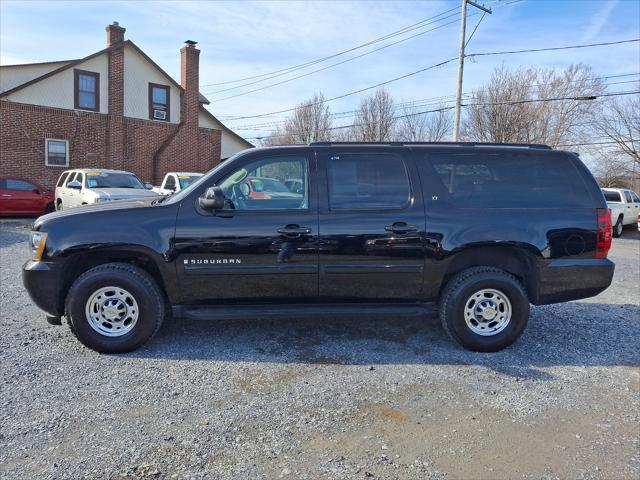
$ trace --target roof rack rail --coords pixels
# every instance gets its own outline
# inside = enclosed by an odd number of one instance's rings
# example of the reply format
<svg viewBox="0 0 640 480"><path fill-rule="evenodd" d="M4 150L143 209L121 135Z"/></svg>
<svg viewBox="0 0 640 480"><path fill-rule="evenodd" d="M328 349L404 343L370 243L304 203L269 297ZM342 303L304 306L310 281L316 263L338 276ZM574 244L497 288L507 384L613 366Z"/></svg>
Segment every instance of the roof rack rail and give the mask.
<svg viewBox="0 0 640 480"><path fill-rule="evenodd" d="M313 142L309 143L309 146L324 146L347 145L375 145L398 146L448 146L471 147L498 147L521 148L527 148L552 150L551 146L543 144L529 144L507 143L464 142L333 142L327 141L329 142Z"/></svg>

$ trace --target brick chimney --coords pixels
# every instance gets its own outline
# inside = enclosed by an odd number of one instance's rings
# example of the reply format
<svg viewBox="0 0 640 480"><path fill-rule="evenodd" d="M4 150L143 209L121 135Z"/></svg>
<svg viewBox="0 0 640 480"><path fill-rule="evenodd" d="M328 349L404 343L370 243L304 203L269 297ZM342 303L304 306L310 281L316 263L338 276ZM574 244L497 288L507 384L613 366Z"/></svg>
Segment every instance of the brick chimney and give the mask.
<svg viewBox="0 0 640 480"><path fill-rule="evenodd" d="M124 34L126 29L120 26L118 22L114 20L114 22L106 27L107 37L107 45L108 47L120 42L124 41Z"/></svg>
<svg viewBox="0 0 640 480"><path fill-rule="evenodd" d="M125 28L121 27L116 21L106 27L108 47L113 47L108 53L108 113L110 117L107 129L107 165L111 168L127 170L127 167L124 156L124 54L124 36Z"/></svg>
<svg viewBox="0 0 640 480"><path fill-rule="evenodd" d="M199 106L199 57L200 51L194 46L198 43L187 39L185 47L180 50L181 54L181 86L185 89L181 104L181 121L188 125L197 126L198 122Z"/></svg>

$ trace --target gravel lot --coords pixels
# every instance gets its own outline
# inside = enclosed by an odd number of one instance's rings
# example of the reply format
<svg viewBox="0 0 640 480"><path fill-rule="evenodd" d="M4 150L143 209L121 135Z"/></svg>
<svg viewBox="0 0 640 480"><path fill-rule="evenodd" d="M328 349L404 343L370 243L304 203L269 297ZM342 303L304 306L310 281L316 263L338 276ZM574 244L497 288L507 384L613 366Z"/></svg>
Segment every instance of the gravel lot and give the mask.
<svg viewBox="0 0 640 480"><path fill-rule="evenodd" d="M465 352L445 336L436 317L368 321L344 319L216 322L169 321L151 343L138 352L118 356L98 355L79 344L65 327L49 326L22 288L19 269L27 257L28 221L0 220L0 325L4 333L0 339L0 478L331 478L437 479L444 478L640 478L640 235L631 229L615 240L611 256L618 266L613 286L600 296L586 301L533 308L531 322L520 341L502 353L482 354Z"/></svg>

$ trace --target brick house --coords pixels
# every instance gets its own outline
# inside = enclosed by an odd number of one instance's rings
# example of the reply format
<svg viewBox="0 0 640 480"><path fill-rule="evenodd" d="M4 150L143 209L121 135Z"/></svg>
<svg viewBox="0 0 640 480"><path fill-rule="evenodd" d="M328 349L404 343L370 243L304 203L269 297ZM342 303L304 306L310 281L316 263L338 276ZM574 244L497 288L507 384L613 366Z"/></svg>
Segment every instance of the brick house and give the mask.
<svg viewBox="0 0 640 480"><path fill-rule="evenodd" d="M82 59L0 67L0 175L19 175L53 187L61 172L68 168L110 168L131 171L144 181L158 183L167 171L207 171L224 159L239 151L253 146L225 126L203 106L209 101L199 93L199 51L190 40L181 50L181 82L175 81L131 41L124 38L125 29L115 22L107 27L107 47Z"/></svg>

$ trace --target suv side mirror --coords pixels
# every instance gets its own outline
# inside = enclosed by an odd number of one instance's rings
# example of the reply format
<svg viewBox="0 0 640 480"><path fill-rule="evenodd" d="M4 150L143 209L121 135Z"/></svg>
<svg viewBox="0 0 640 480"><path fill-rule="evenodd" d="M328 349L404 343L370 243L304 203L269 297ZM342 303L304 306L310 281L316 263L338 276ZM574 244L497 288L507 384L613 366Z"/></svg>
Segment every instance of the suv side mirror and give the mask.
<svg viewBox="0 0 640 480"><path fill-rule="evenodd" d="M80 182L76 181L71 181L66 185L68 189L69 188L77 190L81 190L82 186Z"/></svg>
<svg viewBox="0 0 640 480"><path fill-rule="evenodd" d="M208 187L205 192L198 200L199 202L199 206L205 210L223 210L225 202L225 197L222 189L218 186Z"/></svg>
<svg viewBox="0 0 640 480"><path fill-rule="evenodd" d="M41 195L42 193L38 188L34 188L31 192L37 195Z"/></svg>
<svg viewBox="0 0 640 480"><path fill-rule="evenodd" d="M144 185L146 189L151 190L153 187L154 186L150 183L145 183Z"/></svg>

